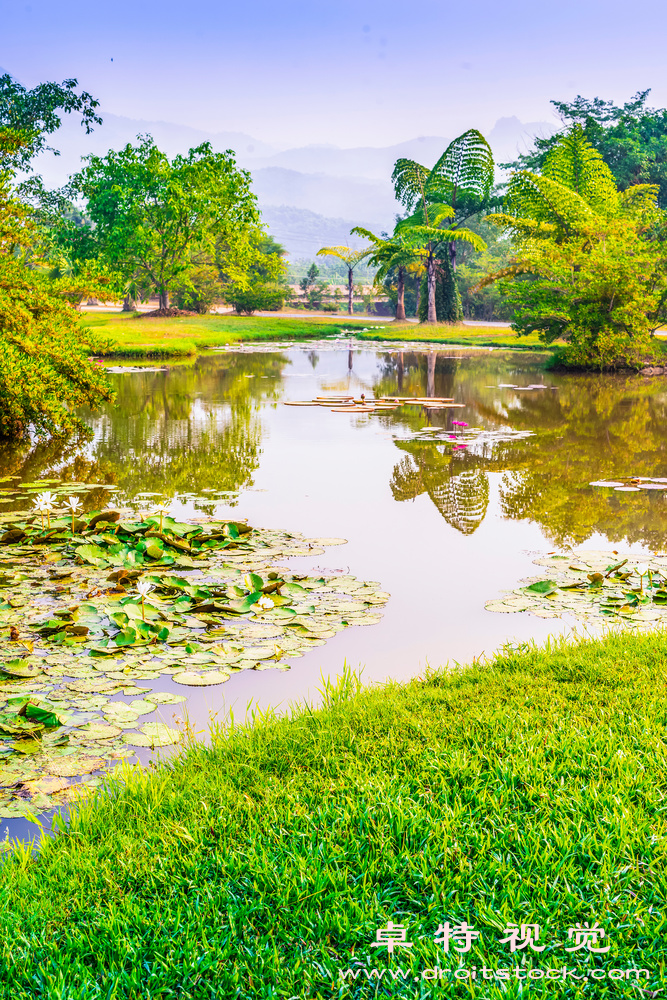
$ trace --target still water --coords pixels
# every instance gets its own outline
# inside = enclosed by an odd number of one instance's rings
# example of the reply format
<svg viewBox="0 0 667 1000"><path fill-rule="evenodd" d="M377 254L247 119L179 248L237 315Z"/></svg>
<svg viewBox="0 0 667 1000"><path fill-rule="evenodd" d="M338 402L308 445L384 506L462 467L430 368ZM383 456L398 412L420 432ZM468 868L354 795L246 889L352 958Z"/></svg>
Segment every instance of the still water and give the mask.
<svg viewBox="0 0 667 1000"><path fill-rule="evenodd" d="M563 376L543 370L544 356L502 352L372 347L350 351L346 345L330 342L303 346L261 348L209 353L192 363L160 365L160 370L112 369L118 403L89 418L95 436L91 442L62 449L53 443L3 453L0 473L20 473L27 481L50 474L73 480L115 484L120 490L110 501L169 497L178 516L214 510L220 516L244 516L252 525L292 529L308 536L340 536L349 541L320 557L290 559L294 570L341 570L378 583L392 595L380 625L348 628L295 662L290 670L240 671L222 687L195 689L187 700L190 719L200 729L213 713L222 719L230 708L243 717L248 703L281 709L298 700L316 702L323 675L335 678L347 663L368 683L419 676L425 669L490 654L505 642L539 641L573 623L486 612L484 603L541 571L532 561L536 556L571 545L636 551L661 549L667 538L667 501L662 490L621 493L589 487L590 481L617 476L667 474L665 431L667 393L663 380L609 376ZM352 416L320 407L289 407L283 402L343 391L356 394L451 397L463 407L426 412L415 405L384 413ZM467 447L453 449L449 435L458 432L455 419L469 424Z"/></svg>

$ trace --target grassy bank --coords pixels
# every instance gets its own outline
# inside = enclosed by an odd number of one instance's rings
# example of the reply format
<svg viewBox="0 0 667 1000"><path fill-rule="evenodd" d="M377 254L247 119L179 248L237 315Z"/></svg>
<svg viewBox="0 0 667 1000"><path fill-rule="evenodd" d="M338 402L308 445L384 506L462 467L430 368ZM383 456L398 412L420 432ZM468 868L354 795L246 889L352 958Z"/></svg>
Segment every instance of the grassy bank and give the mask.
<svg viewBox="0 0 667 1000"><path fill-rule="evenodd" d="M258 724L206 745L193 745L175 762L130 778L125 788L82 808L67 833L44 847L40 855L9 858L0 871L2 910L0 997L60 1000L111 998L209 998L454 997L522 997L583 997L657 996L664 966L667 754L667 636L658 633L503 653L487 664L373 691L330 690L324 709ZM446 953L432 939L443 921L467 921L483 934L468 954ZM597 920L606 930L609 954L566 953L568 927ZM516 951L500 942L508 923L539 923L545 952ZM388 920L404 923L412 946L387 959L386 950L370 947ZM475 985L445 976L439 983L414 981L428 968L456 969L459 964L479 977ZM524 981L530 969L570 969L563 981ZM649 969L650 978L617 982L605 972L634 968ZM481 967L510 969L509 981L484 980ZM366 971L392 969L398 978L366 981ZM340 983L341 970L361 968L358 979ZM596 969L603 978L583 982Z"/></svg>
<svg viewBox="0 0 667 1000"><path fill-rule="evenodd" d="M408 341L438 344L462 344L467 346L544 349L537 337L519 338L509 330L498 328L439 325L434 327L410 323L398 324L385 319L349 320L343 317L329 318L316 317L292 319L275 316L251 317L210 315L162 319L127 316L117 313L84 314L84 324L108 341L106 346L95 352L109 357L162 358L194 356L200 351L228 344L256 341L290 341L332 336L343 330L354 330L356 339L376 341L383 340Z"/></svg>
<svg viewBox="0 0 667 1000"><path fill-rule="evenodd" d="M109 357L118 356L138 358L161 358L194 356L200 351L224 345L253 341L285 341L318 338L336 335L340 330L355 329L360 331L370 323L349 322L344 318L327 319L319 318L292 319L276 317L253 317L208 315L189 317L151 318L138 318L116 313L84 314L83 323L97 334L108 340L107 346L96 352Z"/></svg>
<svg viewBox="0 0 667 1000"><path fill-rule="evenodd" d="M425 324L401 323L391 322L381 331L376 332L370 331L358 333L358 340L390 340L485 347L496 347L510 349L550 350L539 339L537 335L518 337L510 328L494 327L453 326L448 324L439 324L432 326Z"/></svg>

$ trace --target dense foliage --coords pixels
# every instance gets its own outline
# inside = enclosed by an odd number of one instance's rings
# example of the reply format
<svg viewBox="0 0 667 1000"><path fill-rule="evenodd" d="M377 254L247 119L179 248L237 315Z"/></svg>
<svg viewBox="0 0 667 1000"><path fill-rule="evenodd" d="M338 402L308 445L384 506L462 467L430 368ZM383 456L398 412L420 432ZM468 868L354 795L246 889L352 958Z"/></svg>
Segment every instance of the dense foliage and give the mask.
<svg viewBox="0 0 667 1000"><path fill-rule="evenodd" d="M577 124L549 150L539 174L524 170L511 175L504 212L488 217L510 232L517 250L511 263L486 282L502 277L515 279L503 285L514 310L514 328L520 335L538 331L543 342L567 341L564 359L568 364L601 368L642 364L655 353L654 331L667 316L665 309L667 293L667 216L656 206L657 185L634 185L620 192L608 167Z"/></svg>
<svg viewBox="0 0 667 1000"><path fill-rule="evenodd" d="M0 172L0 437L21 437L33 431L40 435L69 433L84 426L73 411L75 407L111 398L111 392L102 370L86 357L91 337L82 331L76 313L66 299L70 288L65 280L53 281L49 275L48 262L40 259L40 234L27 208L14 197L11 188L12 172L6 162L15 158L21 147L22 138L7 130L0 132L0 155L6 150L5 166Z"/></svg>
<svg viewBox="0 0 667 1000"><path fill-rule="evenodd" d="M572 103L551 101L567 129L579 124L588 141L600 154L611 170L620 190L640 183L650 183L659 185L658 204L667 209L667 109L655 109L645 106L650 90L638 92L622 106L597 98L589 100L579 95ZM522 169L538 170L542 168L549 153L560 141L560 133L546 138L536 137L533 150L523 155L513 164L506 165Z"/></svg>
<svg viewBox="0 0 667 1000"><path fill-rule="evenodd" d="M258 310L269 311L279 311L283 307L289 288L285 281L286 269L284 258L285 248L271 237L261 232L255 239L257 255L247 270L244 283L234 283L225 292L225 300L232 304L238 313L249 315Z"/></svg>
<svg viewBox="0 0 667 1000"><path fill-rule="evenodd" d="M207 142L170 161L149 137L142 137L137 146L128 145L103 157L89 156L85 167L71 179L70 192L84 198L90 224L83 233L72 226L62 240L74 257L94 257L119 274L134 297L145 297L153 292L159 294L161 310L169 309L169 293L178 289L181 296L189 291L193 297L205 301L206 289L235 283L247 288L247 270L258 257L259 218L255 198L250 189L250 173L237 169L232 151L216 154Z"/></svg>
<svg viewBox="0 0 667 1000"><path fill-rule="evenodd" d="M101 124L101 119L96 112L99 102L86 92L77 93L77 79L67 79L61 84L50 82L40 84L32 90L27 90L7 73L0 77L0 129L22 134L22 143L13 147L11 153L5 148L3 152L5 163L11 161L11 165L25 170L36 153L48 150L58 152L46 145L46 136L57 130L61 124L61 113L80 113L82 125L89 134L95 124Z"/></svg>

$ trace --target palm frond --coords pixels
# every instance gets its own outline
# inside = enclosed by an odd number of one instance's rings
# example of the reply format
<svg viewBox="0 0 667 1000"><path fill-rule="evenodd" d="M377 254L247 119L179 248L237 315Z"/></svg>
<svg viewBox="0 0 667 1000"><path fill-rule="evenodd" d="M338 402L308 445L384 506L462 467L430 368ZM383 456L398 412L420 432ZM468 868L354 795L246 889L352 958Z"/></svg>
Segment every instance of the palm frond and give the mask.
<svg viewBox="0 0 667 1000"><path fill-rule="evenodd" d="M494 161L492 151L486 139L478 130L470 129L452 141L430 172L428 188L435 193L440 190L446 191L452 202L456 202L457 193L466 193L473 194L482 201L486 200L493 185L494 175Z"/></svg>
<svg viewBox="0 0 667 1000"><path fill-rule="evenodd" d="M619 209L619 214L630 217L640 216L656 207L659 190L659 184L637 184L629 187L618 195Z"/></svg>
<svg viewBox="0 0 667 1000"><path fill-rule="evenodd" d="M336 257L346 263L348 267L353 267L363 259L368 254L369 250L353 250L352 248L338 245L339 246L324 247L317 251L317 255Z"/></svg>
<svg viewBox="0 0 667 1000"><path fill-rule="evenodd" d="M578 194L596 213L606 218L616 214L618 207L618 195L616 183L612 173L599 152L594 148L586 137L582 125L575 125L569 132L565 134L546 156L542 169L542 176L550 179Z"/></svg>
<svg viewBox="0 0 667 1000"><path fill-rule="evenodd" d="M410 210L419 200L423 200L426 186L428 182L430 171L425 167L413 160L405 158L399 158L395 163L391 178L394 185L395 197L401 203Z"/></svg>
<svg viewBox="0 0 667 1000"><path fill-rule="evenodd" d="M596 213L583 197L569 187L552 178L526 171L521 171L512 175L507 190L506 205L509 210L506 214L522 218L528 218L540 222L551 222L567 231L575 229L583 224L590 223L595 217Z"/></svg>

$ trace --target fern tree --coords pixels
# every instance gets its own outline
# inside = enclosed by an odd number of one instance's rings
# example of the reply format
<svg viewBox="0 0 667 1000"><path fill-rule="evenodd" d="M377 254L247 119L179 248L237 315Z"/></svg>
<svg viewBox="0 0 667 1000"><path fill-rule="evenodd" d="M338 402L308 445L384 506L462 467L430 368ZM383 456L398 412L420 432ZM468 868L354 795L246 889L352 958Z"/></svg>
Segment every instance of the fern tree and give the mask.
<svg viewBox="0 0 667 1000"><path fill-rule="evenodd" d="M396 234L390 237L385 234L378 236L363 227L356 227L351 230L351 234L362 236L369 240L372 245L364 254L365 260L370 266L378 268L375 277L375 284L379 286L392 271L397 271L397 296L396 321L406 320L405 305L405 275L408 270L420 264L425 252L419 237L414 237L410 234Z"/></svg>
<svg viewBox="0 0 667 1000"><path fill-rule="evenodd" d="M396 161L392 177L396 197L411 214L397 224L396 234L422 237L426 268L426 320L434 323L438 319L436 286L438 281L444 286L440 297L451 304L446 311L448 321L461 319L460 300L455 291L456 247L459 242L466 242L478 250L486 250L486 244L478 235L463 227L464 220L486 208L493 183L494 169L492 152L484 137L472 128L452 142L431 170L412 160L403 158Z"/></svg>
<svg viewBox="0 0 667 1000"><path fill-rule="evenodd" d="M561 339L568 343L563 356L568 363L599 368L640 364L655 353L654 331L667 319L667 215L657 207L657 185L635 185L619 192L610 169L587 139L581 126L576 126L548 152L541 173L517 171L509 181L504 211L487 217L512 235L517 252L510 266L485 279L485 283L503 278L503 288L515 308L514 328L520 335L537 331L545 343Z"/></svg>
<svg viewBox="0 0 667 1000"><path fill-rule="evenodd" d="M357 250L344 246L334 246L330 247L324 247L317 251L317 255L328 256L332 256L344 262L347 268L348 276L348 315L353 316L353 276L354 268L367 256L367 251L361 250Z"/></svg>

